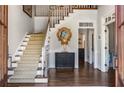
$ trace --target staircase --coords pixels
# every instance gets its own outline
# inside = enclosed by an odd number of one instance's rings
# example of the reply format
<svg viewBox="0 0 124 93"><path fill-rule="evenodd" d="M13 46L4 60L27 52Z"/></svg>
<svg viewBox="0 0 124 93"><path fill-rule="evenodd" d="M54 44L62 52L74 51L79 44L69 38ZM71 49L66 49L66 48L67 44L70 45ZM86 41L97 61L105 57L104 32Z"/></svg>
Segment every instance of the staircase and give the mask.
<svg viewBox="0 0 124 93"><path fill-rule="evenodd" d="M37 76L37 70L39 66L40 57L41 55L42 49L43 43L44 45L45 34L41 33L37 33L39 34L30 34L29 41L27 43L25 50L24 49L23 54L24 55L20 56L20 61L17 62L17 66L14 70L14 75L9 78L8 82L11 83L35 83L35 80Z"/></svg>

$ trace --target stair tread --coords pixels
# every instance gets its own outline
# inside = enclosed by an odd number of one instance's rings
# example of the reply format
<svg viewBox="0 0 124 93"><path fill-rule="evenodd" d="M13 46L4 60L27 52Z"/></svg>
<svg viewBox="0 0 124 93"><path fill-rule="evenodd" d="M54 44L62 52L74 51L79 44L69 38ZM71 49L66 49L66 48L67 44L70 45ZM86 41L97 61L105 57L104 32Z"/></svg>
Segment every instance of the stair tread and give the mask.
<svg viewBox="0 0 124 93"><path fill-rule="evenodd" d="M9 83L34 83L35 82L35 78L13 78L9 80Z"/></svg>
<svg viewBox="0 0 124 93"><path fill-rule="evenodd" d="M39 59L38 61L34 60L20 60L22 61L18 61L18 63L39 63Z"/></svg>
<svg viewBox="0 0 124 93"><path fill-rule="evenodd" d="M32 59L30 58L35 59L39 59L40 58L40 54L39 56L28 55L30 56L22 56L22 59L26 59L24 58L29 59L29 58Z"/></svg>
<svg viewBox="0 0 124 93"><path fill-rule="evenodd" d="M10 80L18 79L22 80L20 79L24 80L22 79L30 80L34 80L36 78L11 78Z"/></svg>
<svg viewBox="0 0 124 93"><path fill-rule="evenodd" d="M36 71L38 69L30 69L24 70L26 69L15 69L15 73L17 71L27 71L25 72L32 71Z"/></svg>
<svg viewBox="0 0 124 93"><path fill-rule="evenodd" d="M9 77L14 79L15 78L20 78L18 79L25 78L35 78L36 75L16 75Z"/></svg>
<svg viewBox="0 0 124 93"><path fill-rule="evenodd" d="M17 66L22 68L25 67L38 67L38 64L37 66L35 65L28 65L22 64L24 65L19 65Z"/></svg>
<svg viewBox="0 0 124 93"><path fill-rule="evenodd" d="M35 67L29 68L25 67L21 68L19 67L14 70L26 70L24 71L29 70L36 70L37 68L38 67L33 68Z"/></svg>
<svg viewBox="0 0 124 93"><path fill-rule="evenodd" d="M22 75L20 76L25 75L32 75L30 76L35 75L36 75L36 71L35 70L33 71L24 71L26 72L22 71L16 71L13 73L17 75L14 76L18 75Z"/></svg>
<svg viewBox="0 0 124 93"><path fill-rule="evenodd" d="M27 54L23 55L23 56L30 57L31 56L36 57L40 57L40 55L38 54L34 54L36 55L32 54L25 55Z"/></svg>

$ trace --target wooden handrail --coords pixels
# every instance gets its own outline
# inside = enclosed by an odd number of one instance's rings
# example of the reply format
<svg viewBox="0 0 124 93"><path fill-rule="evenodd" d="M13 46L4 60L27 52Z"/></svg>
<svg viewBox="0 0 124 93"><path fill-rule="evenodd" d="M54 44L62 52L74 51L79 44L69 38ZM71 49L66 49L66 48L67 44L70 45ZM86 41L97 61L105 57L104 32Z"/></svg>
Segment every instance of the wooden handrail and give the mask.
<svg viewBox="0 0 124 93"><path fill-rule="evenodd" d="M68 6L73 8L71 9L97 9L97 5L70 5ZM54 5L50 6L51 11L52 10L56 10L58 7L63 8L65 6L61 5L55 5L53 6Z"/></svg>
<svg viewBox="0 0 124 93"><path fill-rule="evenodd" d="M49 28L50 22L50 15L49 13L47 25L45 33L45 38L44 43L45 45L46 35Z"/></svg>
<svg viewBox="0 0 124 93"><path fill-rule="evenodd" d="M97 5L72 5L73 9L97 9Z"/></svg>

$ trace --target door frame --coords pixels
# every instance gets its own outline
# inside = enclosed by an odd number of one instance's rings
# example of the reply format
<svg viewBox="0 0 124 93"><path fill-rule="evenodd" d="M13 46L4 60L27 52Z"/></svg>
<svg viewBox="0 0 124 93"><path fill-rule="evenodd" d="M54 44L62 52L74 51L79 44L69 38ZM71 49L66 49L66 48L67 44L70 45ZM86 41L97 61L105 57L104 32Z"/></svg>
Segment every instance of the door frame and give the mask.
<svg viewBox="0 0 124 93"><path fill-rule="evenodd" d="M122 66L123 65L124 67L124 61L123 64L121 64L122 62L120 61L123 61L121 58L118 57L120 57L119 52L119 48L123 46L120 45L122 44L121 39L122 39L120 35L121 35L120 31L121 32L123 31L119 29L121 29L121 26L124 26L124 18L123 16L123 21L122 18L123 15L124 17L124 12L123 13L120 11L123 11L119 8L122 8L122 5L118 5L115 7L116 15L116 36L115 34L116 40L116 45L115 43L116 51L116 57L115 62L116 64L115 69L116 67L115 81L115 86L117 87L124 86L124 83L121 77L122 72L123 74L124 72L123 71L120 73L119 69L121 68L120 65ZM124 6L123 5L123 9L124 11ZM122 52L124 52L123 50Z"/></svg>
<svg viewBox="0 0 124 93"><path fill-rule="evenodd" d="M102 67L104 67L103 70L104 72L108 72L109 68L109 66L108 59L107 57L106 59L106 54L107 56L108 57L108 55L109 51L108 53L106 53L109 49L109 45L108 47L109 43L106 47L106 42L107 44L106 39L106 35L108 34L109 36L109 32L107 31L109 31L107 25L112 23L115 22L115 18L113 18L113 14L115 13L115 10L113 9L110 11L105 15L104 14L104 18L103 16L101 20L102 20L102 38L103 36L102 40L103 42L101 48L102 49L101 60L102 66L104 62L105 65L107 65ZM108 39L109 41L109 37L108 35ZM111 19L112 20L109 19L110 17ZM103 52L104 52L104 53L103 54Z"/></svg>
<svg viewBox="0 0 124 93"><path fill-rule="evenodd" d="M1 12L0 19L0 38L1 36L0 41L0 49L1 47L0 52L0 71L1 69L0 74L1 74L0 77L0 86L6 86L7 82L7 77L8 77L7 73L8 69L8 63L7 65L8 61L8 6L6 5L0 5L0 9L1 7L0 12Z"/></svg>

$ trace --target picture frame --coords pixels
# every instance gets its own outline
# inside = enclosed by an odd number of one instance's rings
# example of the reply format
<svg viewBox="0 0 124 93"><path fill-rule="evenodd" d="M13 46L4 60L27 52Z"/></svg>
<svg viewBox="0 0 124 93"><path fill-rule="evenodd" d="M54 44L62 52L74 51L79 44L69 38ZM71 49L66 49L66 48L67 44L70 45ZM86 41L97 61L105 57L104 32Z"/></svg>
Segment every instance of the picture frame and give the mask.
<svg viewBox="0 0 124 93"><path fill-rule="evenodd" d="M32 5L23 5L23 11L30 17L32 17Z"/></svg>
<svg viewBox="0 0 124 93"><path fill-rule="evenodd" d="M61 41L62 46L63 45L67 45L70 40L72 36L71 30L70 29L66 27L62 27L62 28L58 30L57 34L56 34L59 41Z"/></svg>

